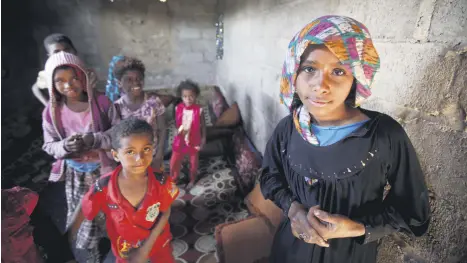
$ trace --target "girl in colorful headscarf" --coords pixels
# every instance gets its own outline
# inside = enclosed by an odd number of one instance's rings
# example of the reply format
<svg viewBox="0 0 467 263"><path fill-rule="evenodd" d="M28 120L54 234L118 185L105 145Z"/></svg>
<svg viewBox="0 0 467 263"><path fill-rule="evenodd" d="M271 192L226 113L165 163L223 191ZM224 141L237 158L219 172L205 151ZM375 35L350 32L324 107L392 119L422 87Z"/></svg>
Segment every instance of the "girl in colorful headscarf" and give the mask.
<svg viewBox="0 0 467 263"><path fill-rule="evenodd" d="M122 63L125 58L124 56L118 55L117 56L113 56L109 64L108 78L106 88L106 96L113 102L120 98L120 92L117 78L116 78L114 73L115 67Z"/></svg>
<svg viewBox="0 0 467 263"><path fill-rule="evenodd" d="M290 263L295 262L330 263L353 262L376 262L377 240L393 232L402 231L420 236L427 230L430 214L427 189L416 153L403 128L393 119L385 114L360 108L359 104L371 94L370 89L380 61L367 29L364 25L351 18L339 16L325 16L313 21L296 34L289 45L281 80L281 101L290 111L290 115L280 121L266 147L260 184L263 195L272 201L283 210L285 218L278 228L271 251L270 262Z"/></svg>

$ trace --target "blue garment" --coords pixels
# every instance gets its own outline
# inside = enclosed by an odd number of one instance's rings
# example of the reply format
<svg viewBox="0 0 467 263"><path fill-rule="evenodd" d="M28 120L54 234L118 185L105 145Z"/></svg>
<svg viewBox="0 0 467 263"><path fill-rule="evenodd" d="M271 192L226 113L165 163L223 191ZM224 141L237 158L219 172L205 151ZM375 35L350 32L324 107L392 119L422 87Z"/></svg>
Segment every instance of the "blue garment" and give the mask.
<svg viewBox="0 0 467 263"><path fill-rule="evenodd" d="M312 123L312 128L314 133L317 137L320 144L320 146L328 146L333 144L341 140L356 130L369 120L365 120L358 122L341 126L319 126Z"/></svg>
<svg viewBox="0 0 467 263"><path fill-rule="evenodd" d="M119 98L120 96L120 91L119 89L117 80L113 72L117 62L124 59L126 57L122 56L114 56L109 64L109 68L108 77L106 88L106 96L113 102Z"/></svg>
<svg viewBox="0 0 467 263"><path fill-rule="evenodd" d="M84 173L92 172L99 168L100 167L100 163L96 162L97 163L88 162L90 163L84 163L78 162L70 159L66 159L66 164L75 170L79 172L86 172Z"/></svg>

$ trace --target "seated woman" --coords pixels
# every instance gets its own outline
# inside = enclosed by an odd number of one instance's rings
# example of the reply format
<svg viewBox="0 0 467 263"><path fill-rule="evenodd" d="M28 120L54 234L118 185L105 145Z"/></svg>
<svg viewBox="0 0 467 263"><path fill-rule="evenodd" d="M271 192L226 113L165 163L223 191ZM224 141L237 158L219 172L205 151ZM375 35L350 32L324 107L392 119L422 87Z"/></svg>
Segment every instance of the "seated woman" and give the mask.
<svg viewBox="0 0 467 263"><path fill-rule="evenodd" d="M338 16L324 16L310 23L294 36L290 44L283 68L280 91L282 101L290 111L290 115L280 121L266 147L260 184L263 195L282 209L286 217L278 228L271 251L270 262L290 263L297 262L326 263L338 263L347 262L376 263L377 240L398 230L421 236L427 229L430 216L428 193L418 159L412 145L403 128L393 119L383 113L361 109L358 105L371 94L370 89L375 74L379 67L379 58L366 27L354 19Z"/></svg>

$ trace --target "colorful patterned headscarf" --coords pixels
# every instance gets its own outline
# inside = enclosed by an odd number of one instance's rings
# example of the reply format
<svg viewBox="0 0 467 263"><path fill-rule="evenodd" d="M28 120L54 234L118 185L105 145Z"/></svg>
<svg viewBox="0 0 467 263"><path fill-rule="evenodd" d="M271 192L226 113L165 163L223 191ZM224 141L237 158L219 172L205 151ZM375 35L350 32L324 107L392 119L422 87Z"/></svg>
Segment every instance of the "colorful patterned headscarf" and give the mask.
<svg viewBox="0 0 467 263"><path fill-rule="evenodd" d="M114 75L114 69L117 63L125 58L124 56L113 56L111 62L110 60L109 67L108 78L106 88L106 96L113 102L119 98L120 96L120 91L119 89L117 80Z"/></svg>
<svg viewBox="0 0 467 263"><path fill-rule="evenodd" d="M379 57L371 39L368 29L361 23L351 18L342 16L323 16L306 25L302 30L295 35L289 44L285 61L283 65L280 87L280 101L287 106L290 111L292 107L293 98L296 90L295 82L300 64L300 58L309 45L325 45L344 65L348 65L352 70L352 73L356 80L356 98L355 105L360 105L365 99L371 95L370 88L376 73L380 65ZM317 138L312 132L311 125L311 118L307 111L302 106L294 110L293 114L295 126L305 140L315 145L319 145Z"/></svg>

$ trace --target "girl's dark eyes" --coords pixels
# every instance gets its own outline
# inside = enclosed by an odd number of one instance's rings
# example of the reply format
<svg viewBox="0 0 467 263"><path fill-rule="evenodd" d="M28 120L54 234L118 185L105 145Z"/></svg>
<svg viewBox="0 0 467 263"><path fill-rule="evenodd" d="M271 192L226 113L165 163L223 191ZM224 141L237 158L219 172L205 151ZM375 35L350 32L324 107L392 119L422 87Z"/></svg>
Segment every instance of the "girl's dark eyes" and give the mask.
<svg viewBox="0 0 467 263"><path fill-rule="evenodd" d="M61 83L66 82L62 79L57 79L53 81L56 83ZM77 77L73 77L72 81L74 82L79 81L79 78Z"/></svg>
<svg viewBox="0 0 467 263"><path fill-rule="evenodd" d="M124 81L129 82L142 82L142 79L140 78L135 78L127 77L123 79Z"/></svg>
<svg viewBox="0 0 467 263"><path fill-rule="evenodd" d="M347 73L342 69L334 69L333 72L334 75L341 76L343 76Z"/></svg>
<svg viewBox="0 0 467 263"><path fill-rule="evenodd" d="M312 67L308 66L306 67L302 67L302 68L301 70L307 73L312 73L316 71L316 69Z"/></svg>
<svg viewBox="0 0 467 263"><path fill-rule="evenodd" d="M337 68L332 71L332 74L338 76L342 76L346 75L346 71L342 69L338 68ZM311 66L301 67L301 71L303 71L307 73L315 73L317 70Z"/></svg>
<svg viewBox="0 0 467 263"><path fill-rule="evenodd" d="M135 151L133 150L130 150L126 151L126 154L130 155L134 155L135 153ZM152 147L147 147L143 149L145 150L143 151L147 152L151 152L153 150Z"/></svg>

